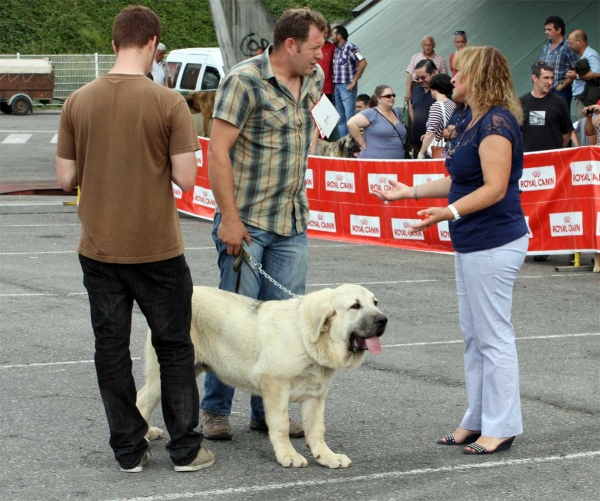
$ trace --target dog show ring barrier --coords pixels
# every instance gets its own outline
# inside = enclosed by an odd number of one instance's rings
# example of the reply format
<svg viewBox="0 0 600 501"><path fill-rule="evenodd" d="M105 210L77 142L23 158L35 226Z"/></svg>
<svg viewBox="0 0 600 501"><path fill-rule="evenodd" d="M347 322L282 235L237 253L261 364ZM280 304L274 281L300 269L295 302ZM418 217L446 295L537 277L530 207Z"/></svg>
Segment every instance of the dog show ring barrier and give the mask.
<svg viewBox="0 0 600 501"><path fill-rule="evenodd" d="M430 207L447 205L447 199L407 200L385 204L369 193L372 188L391 189L390 179L412 186L447 176L443 160L362 160L309 156L305 180L310 209L309 236L322 239L390 246L404 249L453 254L449 233L449 222L445 221L422 232L408 234L410 224L421 220L416 211ZM600 147L582 147L525 154L523 174L519 182L522 204L529 230L530 241L528 255L554 255L581 252L600 252ZM213 219L216 204L208 178L208 138L199 138L201 149L196 152L198 171L194 189L184 193L176 184L172 185L177 207L180 212L209 220Z"/></svg>

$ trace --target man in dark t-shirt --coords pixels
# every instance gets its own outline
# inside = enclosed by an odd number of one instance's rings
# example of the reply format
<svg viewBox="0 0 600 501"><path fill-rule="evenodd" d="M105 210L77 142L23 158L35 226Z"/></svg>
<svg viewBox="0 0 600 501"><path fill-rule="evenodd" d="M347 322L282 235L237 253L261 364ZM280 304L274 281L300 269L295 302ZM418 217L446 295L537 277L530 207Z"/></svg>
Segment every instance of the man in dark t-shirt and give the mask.
<svg viewBox="0 0 600 501"><path fill-rule="evenodd" d="M539 61L532 66L533 90L520 98L523 107L524 117L522 128L525 152L560 149L566 147L570 140L573 128L568 107L565 100L551 92L554 78L554 68L546 62Z"/></svg>
<svg viewBox="0 0 600 501"><path fill-rule="evenodd" d="M422 137L426 132L426 125L429 115L429 110L431 106L435 101L431 94L429 86L430 81L437 73L437 69L434 62L428 59L423 59L416 64L414 74L421 84L413 90L409 104L409 114L412 122L411 133L411 147L413 151L413 157L416 158L416 153L421 150Z"/></svg>

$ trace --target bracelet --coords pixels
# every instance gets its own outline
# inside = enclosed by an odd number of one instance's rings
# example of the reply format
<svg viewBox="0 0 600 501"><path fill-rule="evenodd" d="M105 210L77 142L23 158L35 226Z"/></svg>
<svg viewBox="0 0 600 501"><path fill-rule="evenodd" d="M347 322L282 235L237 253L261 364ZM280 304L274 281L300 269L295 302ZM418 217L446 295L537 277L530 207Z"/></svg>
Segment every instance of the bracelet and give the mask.
<svg viewBox="0 0 600 501"><path fill-rule="evenodd" d="M413 189L414 197L415 201L418 201L419 199L417 193L417 185L414 185Z"/></svg>
<svg viewBox="0 0 600 501"><path fill-rule="evenodd" d="M451 204L446 207L452 212L453 216L453 217L452 221L456 221L461 218L461 216L458 212L456 208Z"/></svg>

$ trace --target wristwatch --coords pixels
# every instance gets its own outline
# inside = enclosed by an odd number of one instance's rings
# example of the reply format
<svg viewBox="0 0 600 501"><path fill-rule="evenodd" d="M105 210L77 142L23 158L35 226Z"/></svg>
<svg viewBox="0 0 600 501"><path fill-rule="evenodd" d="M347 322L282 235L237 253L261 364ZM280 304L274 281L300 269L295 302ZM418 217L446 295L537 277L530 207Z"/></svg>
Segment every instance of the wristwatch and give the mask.
<svg viewBox="0 0 600 501"><path fill-rule="evenodd" d="M449 208L453 215L453 217L452 221L456 221L460 219L461 217L456 208L451 204L447 206Z"/></svg>

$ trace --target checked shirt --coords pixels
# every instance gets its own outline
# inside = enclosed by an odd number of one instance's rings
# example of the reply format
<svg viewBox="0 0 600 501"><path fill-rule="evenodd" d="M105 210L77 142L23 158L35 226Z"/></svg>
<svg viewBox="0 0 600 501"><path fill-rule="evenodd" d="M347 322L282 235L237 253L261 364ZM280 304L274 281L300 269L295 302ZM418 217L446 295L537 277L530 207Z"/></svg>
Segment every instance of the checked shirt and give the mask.
<svg viewBox="0 0 600 501"><path fill-rule="evenodd" d="M223 80L217 92L213 116L226 121L240 129L240 134L230 152L233 169L234 191L240 219L247 224L283 236L290 236L292 232L292 214L296 216L296 231L300 233L306 230L309 220L309 213L305 182L308 152L314 129L313 120L310 111L322 94L324 76L321 68L316 64L314 74L303 77L300 98L297 103L290 90L277 80L269 61L270 46L262 56L244 61L233 67Z"/></svg>
<svg viewBox="0 0 600 501"><path fill-rule="evenodd" d="M553 89L564 80L567 72L571 67L572 63L578 59L578 55L570 48L565 37L552 51L550 41L547 42L542 49L540 60L546 62L554 67L554 74Z"/></svg>

